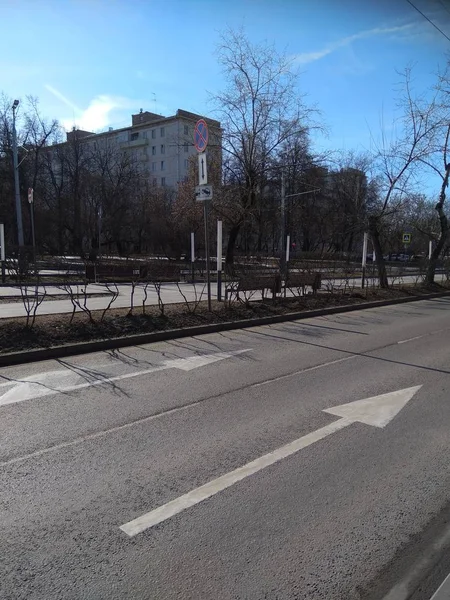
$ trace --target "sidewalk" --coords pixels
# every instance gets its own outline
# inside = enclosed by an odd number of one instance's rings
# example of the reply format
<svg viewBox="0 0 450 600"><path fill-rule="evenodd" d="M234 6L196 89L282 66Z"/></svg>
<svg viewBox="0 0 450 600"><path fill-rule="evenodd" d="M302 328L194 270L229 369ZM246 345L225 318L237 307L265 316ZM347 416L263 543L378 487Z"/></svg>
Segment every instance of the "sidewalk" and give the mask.
<svg viewBox="0 0 450 600"><path fill-rule="evenodd" d="M206 300L206 285L196 283L195 290L192 284L179 283L181 292L174 283L161 285L161 298L164 304L172 304L184 302L183 293L189 302L193 302L202 295L202 299ZM74 308L69 298L62 300L46 300L38 307L37 315L45 315L71 313ZM6 303L0 304L0 319L27 316L23 303L19 302ZM119 295L112 305L112 308L130 308L131 285L118 285ZM101 310L107 307L111 299L111 294L100 297L88 297L87 306L89 310ZM147 289L146 306L158 305L158 295L154 287L149 285ZM143 288L135 287L134 302L135 307L141 306L145 296ZM107 293L105 286L97 284L88 285L88 293ZM216 285L212 283L212 297L216 298ZM20 290L17 290L16 296L20 297ZM5 296L14 294L1 294ZM84 286L79 286L80 291ZM60 289L59 294L64 293Z"/></svg>
<svg viewBox="0 0 450 600"><path fill-rule="evenodd" d="M17 286L0 286L0 298L7 297L21 297L21 289ZM58 295L63 295L67 293L59 286L51 285L45 287L46 294L51 296ZM108 293L104 285L96 284L89 284L88 289L89 293L93 294L102 293ZM73 285L74 290L78 289L84 289L84 286L80 285L78 286ZM34 293L34 285L30 285L29 290ZM44 286L39 286L42 291L44 290Z"/></svg>
<svg viewBox="0 0 450 600"><path fill-rule="evenodd" d="M187 283L171 283L161 285L161 298L164 305L182 303L186 301L193 302L200 299L207 300L206 287L204 283L193 284ZM69 296L67 299L59 300L45 299L39 307L37 313L39 315L46 315L71 313L73 309ZM100 284L88 284L88 294L103 294L103 297L88 297L87 306L89 310L102 310L107 307L111 299L105 286ZM0 304L0 319L27 316L22 301ZM119 295L110 308L130 308L131 285L118 285ZM322 282L322 289L326 290L328 285L332 284L335 289L342 289L345 285L356 290L361 288L361 279L357 278L346 281L341 279L331 280L324 278ZM153 306L158 304L158 295L153 285L149 285L147 291L146 306ZM145 295L142 287L135 287L134 306L138 307L142 305ZM20 289L11 287L0 288L0 296L15 296L20 298ZM395 283L413 283L417 280L415 276L408 276L400 279L395 277ZM61 294L65 292L59 288L49 286L46 293ZM216 299L217 283L211 282L212 299ZM261 299L261 293L257 291L251 295L253 300ZM444 279L444 275L435 277L438 282ZM370 278L367 283L370 288L373 283ZM85 286L78 286L80 292ZM287 296L293 295L288 289ZM31 286L30 291L35 289ZM222 294L224 297L224 286ZM73 286L75 291L77 286Z"/></svg>

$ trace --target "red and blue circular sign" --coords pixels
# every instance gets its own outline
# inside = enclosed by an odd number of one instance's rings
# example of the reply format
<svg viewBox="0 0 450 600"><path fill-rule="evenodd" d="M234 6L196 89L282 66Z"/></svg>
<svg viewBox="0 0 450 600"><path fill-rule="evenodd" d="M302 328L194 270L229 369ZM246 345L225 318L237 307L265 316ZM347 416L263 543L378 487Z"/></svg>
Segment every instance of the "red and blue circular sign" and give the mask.
<svg viewBox="0 0 450 600"><path fill-rule="evenodd" d="M207 146L208 142L208 128L206 123L203 119L199 119L196 124L194 131L194 143L195 147L198 152L204 152Z"/></svg>

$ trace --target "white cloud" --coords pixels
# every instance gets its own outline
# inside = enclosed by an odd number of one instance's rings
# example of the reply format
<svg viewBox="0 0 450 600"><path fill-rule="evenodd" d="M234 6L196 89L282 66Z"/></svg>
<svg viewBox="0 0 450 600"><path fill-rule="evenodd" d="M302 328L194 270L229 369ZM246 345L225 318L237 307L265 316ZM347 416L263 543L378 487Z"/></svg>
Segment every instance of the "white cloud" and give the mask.
<svg viewBox="0 0 450 600"><path fill-rule="evenodd" d="M127 98L107 95L99 95L93 98L85 109L80 108L66 97L58 90L50 85L46 84L45 87L49 91L72 111L72 116L67 116L67 113L60 116L59 120L65 129L69 130L76 126L83 130L96 132L108 126L112 121L112 112L117 116L122 116L117 114L124 110L137 110L138 102Z"/></svg>
<svg viewBox="0 0 450 600"><path fill-rule="evenodd" d="M411 24L404 25L395 27L375 28L357 33L346 37L326 46L320 50L312 52L298 54L293 58L299 64L307 64L318 60L326 56L339 49L349 45L358 40L365 39L373 36L404 32L411 29L414 26Z"/></svg>
<svg viewBox="0 0 450 600"><path fill-rule="evenodd" d="M70 129L75 125L83 130L92 131L96 131L105 127L111 122L110 114L114 109L123 108L122 104L110 96L105 95L101 95L94 98L86 109L82 111L80 115L75 118L62 119L62 124L65 129Z"/></svg>

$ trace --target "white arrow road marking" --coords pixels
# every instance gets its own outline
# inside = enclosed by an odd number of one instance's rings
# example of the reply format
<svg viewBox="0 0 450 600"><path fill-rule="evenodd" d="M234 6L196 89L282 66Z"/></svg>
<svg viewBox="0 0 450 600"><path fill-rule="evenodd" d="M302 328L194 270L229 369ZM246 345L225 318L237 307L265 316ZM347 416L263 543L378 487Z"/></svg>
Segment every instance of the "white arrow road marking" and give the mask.
<svg viewBox="0 0 450 600"><path fill-rule="evenodd" d="M29 376L20 380L10 381L0 384L0 394L3 387L8 390L0 396L0 406L42 397L115 382L173 368L188 371L251 351L251 349L243 349L238 351L222 352L205 355L196 355L191 357L168 360L157 366L142 370L110 377L102 377L88 373L79 374L69 369L63 369L41 373Z"/></svg>
<svg viewBox="0 0 450 600"><path fill-rule="evenodd" d="M417 386L327 409L323 412L341 416L342 418L277 449L197 488L121 526L120 529L129 536L132 537L207 499L251 475L259 471L340 430L355 422L359 422L382 428L386 426L416 393L423 386Z"/></svg>

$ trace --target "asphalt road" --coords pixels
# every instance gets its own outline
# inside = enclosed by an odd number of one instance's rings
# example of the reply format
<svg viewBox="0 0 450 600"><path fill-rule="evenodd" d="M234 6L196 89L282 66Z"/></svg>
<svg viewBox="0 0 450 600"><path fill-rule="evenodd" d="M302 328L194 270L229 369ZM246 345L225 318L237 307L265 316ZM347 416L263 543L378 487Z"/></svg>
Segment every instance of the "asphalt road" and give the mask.
<svg viewBox="0 0 450 600"><path fill-rule="evenodd" d="M442 537L450 506L450 299L445 298L156 344L0 370L0 599L18 599L281 600L383 600L406 581L415 600L428 599L447 573L411 573L411 569L434 549L433 566L450 556ZM411 391L372 400L370 411L382 409L384 423L370 424L367 406L359 422L345 421L338 406L406 389ZM165 519L133 536L120 528L160 507ZM221 483L249 463L261 468L220 490ZM260 457L274 457L298 439L300 448L262 468ZM212 481L209 498L199 502L204 485ZM432 579L421 596L417 584L427 576ZM186 503L170 517L171 501ZM196 489L195 500L176 500ZM390 414L395 397L405 404Z"/></svg>

